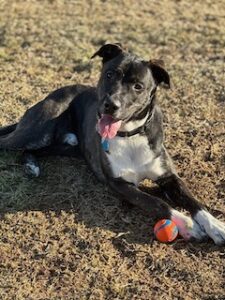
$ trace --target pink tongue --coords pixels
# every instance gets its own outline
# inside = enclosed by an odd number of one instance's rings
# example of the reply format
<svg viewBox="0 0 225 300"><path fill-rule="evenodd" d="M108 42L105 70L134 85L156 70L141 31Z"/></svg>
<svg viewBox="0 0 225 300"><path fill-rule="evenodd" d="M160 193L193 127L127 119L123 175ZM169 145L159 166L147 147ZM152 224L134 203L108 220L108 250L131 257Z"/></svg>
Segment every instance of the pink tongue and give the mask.
<svg viewBox="0 0 225 300"><path fill-rule="evenodd" d="M112 116L104 114L98 122L98 131L101 136L101 137L111 139L115 137L121 125L122 121L115 121Z"/></svg>

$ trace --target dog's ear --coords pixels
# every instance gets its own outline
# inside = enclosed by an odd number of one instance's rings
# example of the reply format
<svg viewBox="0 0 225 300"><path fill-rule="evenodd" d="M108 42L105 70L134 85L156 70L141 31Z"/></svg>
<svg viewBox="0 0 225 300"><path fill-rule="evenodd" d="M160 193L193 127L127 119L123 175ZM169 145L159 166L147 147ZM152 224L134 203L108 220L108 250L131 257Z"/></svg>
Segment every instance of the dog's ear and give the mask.
<svg viewBox="0 0 225 300"><path fill-rule="evenodd" d="M168 73L165 69L163 60L155 60L155 59L149 61L149 66L151 70L153 77L157 85L162 84L164 85L162 86L169 89L170 87L170 77Z"/></svg>
<svg viewBox="0 0 225 300"><path fill-rule="evenodd" d="M103 64L108 61L112 59L122 53L123 51L122 45L119 43L115 43L113 44L106 44L101 47L97 52L95 52L91 58L91 59L97 56L101 57L103 58L102 63L103 61Z"/></svg>

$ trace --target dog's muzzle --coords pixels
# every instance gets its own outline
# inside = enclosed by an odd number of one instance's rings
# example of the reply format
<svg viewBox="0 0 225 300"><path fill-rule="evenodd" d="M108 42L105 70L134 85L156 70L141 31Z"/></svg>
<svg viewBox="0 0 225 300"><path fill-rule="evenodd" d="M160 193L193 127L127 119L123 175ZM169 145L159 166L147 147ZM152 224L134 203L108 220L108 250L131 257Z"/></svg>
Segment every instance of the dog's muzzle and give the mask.
<svg viewBox="0 0 225 300"><path fill-rule="evenodd" d="M103 108L102 106L104 114L112 115L112 116L116 115L116 114L120 108L121 106L121 104L119 100L115 99L112 98L114 97L107 95L104 97L103 104Z"/></svg>

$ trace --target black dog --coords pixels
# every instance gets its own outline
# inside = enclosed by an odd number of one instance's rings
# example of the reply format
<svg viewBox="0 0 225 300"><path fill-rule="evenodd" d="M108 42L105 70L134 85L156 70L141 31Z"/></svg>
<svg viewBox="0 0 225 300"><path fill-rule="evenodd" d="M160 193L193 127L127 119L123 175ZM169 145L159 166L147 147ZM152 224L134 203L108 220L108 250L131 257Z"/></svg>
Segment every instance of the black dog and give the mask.
<svg viewBox="0 0 225 300"><path fill-rule="evenodd" d="M216 244L225 244L225 224L213 217L191 194L177 175L172 162L163 144L162 112L156 103L156 90L158 85L162 84L169 88L170 84L170 77L160 61L146 61L125 51L120 44L108 44L101 47L92 57L99 56L103 58L103 66L99 82L97 87L89 87L80 85L65 87L54 92L26 112L19 123L0 129L0 148L12 150L22 150L25 169L28 173L39 176L40 170L36 156L55 154L56 155L75 155L81 153L99 180L107 184L117 193L149 213L153 213L159 218L171 218L177 225L180 233L186 240L195 239L200 241L208 237L212 238ZM190 212L190 218L172 208L164 201L140 190L138 185L145 177L159 184L168 199L173 200L175 205L184 208Z"/></svg>

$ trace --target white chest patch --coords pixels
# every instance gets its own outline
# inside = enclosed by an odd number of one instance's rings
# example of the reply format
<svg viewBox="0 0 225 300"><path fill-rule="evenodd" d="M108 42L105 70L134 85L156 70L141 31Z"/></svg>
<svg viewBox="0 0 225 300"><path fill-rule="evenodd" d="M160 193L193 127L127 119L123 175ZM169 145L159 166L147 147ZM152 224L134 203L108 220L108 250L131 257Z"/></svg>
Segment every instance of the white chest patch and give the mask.
<svg viewBox="0 0 225 300"><path fill-rule="evenodd" d="M109 153L106 153L112 169L115 178L120 177L127 181L135 184L136 186L142 180L146 178L150 179L155 180L164 173L160 157L155 158L154 152L150 149L147 138L142 135L138 134L130 137L121 137L117 136L111 140L109 140Z"/></svg>

